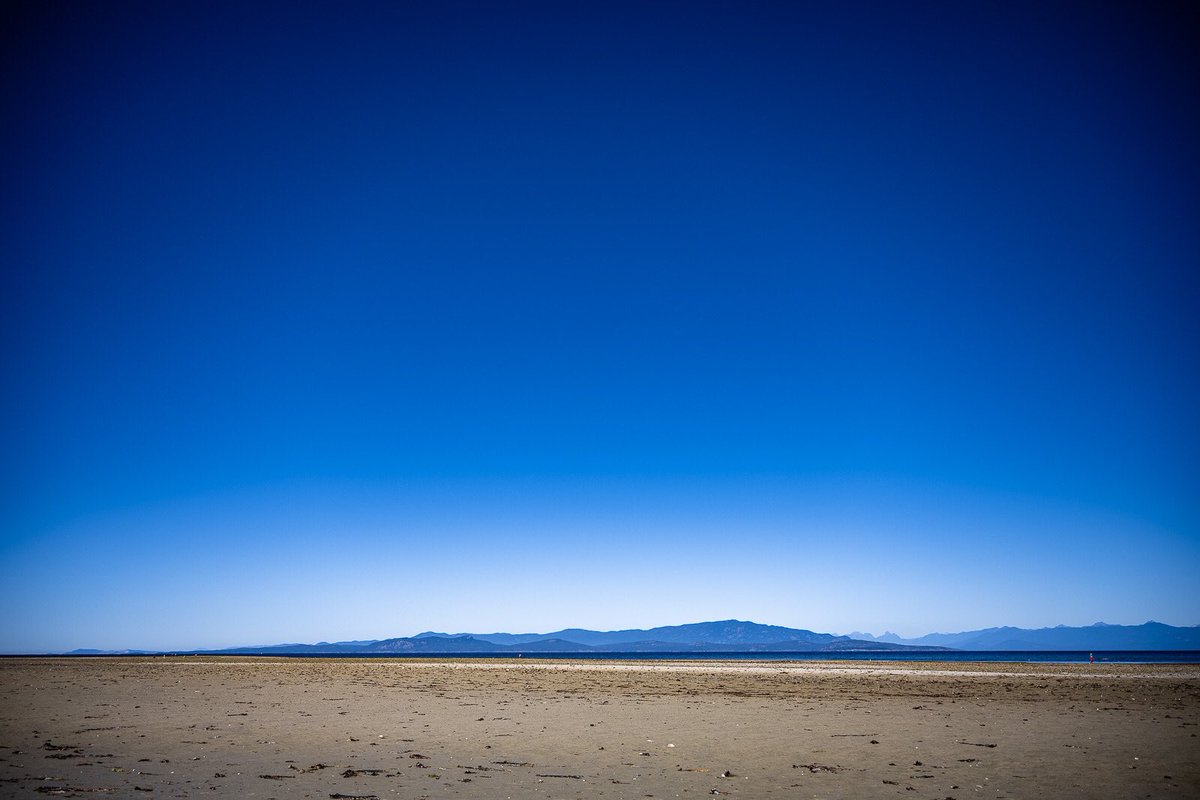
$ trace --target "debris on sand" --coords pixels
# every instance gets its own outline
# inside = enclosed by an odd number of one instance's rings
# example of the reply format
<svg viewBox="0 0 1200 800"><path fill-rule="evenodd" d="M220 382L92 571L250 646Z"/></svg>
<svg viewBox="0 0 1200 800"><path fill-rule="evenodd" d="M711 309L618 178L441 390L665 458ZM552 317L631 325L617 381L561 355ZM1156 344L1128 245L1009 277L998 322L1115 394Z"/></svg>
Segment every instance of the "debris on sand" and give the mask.
<svg viewBox="0 0 1200 800"><path fill-rule="evenodd" d="M40 786L35 788L35 792L57 796L70 796L82 793L110 793L114 789L105 787L74 787L52 786Z"/></svg>

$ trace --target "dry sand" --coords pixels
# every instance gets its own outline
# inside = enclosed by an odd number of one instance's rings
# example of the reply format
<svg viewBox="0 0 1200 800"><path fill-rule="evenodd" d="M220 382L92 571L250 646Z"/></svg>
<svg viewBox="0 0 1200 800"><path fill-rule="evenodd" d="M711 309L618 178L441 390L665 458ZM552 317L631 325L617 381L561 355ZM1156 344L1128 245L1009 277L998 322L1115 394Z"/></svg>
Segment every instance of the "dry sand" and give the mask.
<svg viewBox="0 0 1200 800"><path fill-rule="evenodd" d="M1200 667L1176 665L1068 665L912 663L452 661L176 657L172 658L0 659L0 796L340 798L661 798L727 795L744 797L1071 798L1200 797Z"/></svg>

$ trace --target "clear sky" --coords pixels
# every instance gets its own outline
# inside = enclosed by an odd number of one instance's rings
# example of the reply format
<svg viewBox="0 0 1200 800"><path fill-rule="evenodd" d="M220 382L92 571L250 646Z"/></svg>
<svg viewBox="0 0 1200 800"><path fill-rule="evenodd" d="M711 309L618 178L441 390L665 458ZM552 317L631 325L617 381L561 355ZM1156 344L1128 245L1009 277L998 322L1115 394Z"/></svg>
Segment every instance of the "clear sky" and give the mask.
<svg viewBox="0 0 1200 800"><path fill-rule="evenodd" d="M653 626L732 617L832 632L893 630L906 635L1008 624L1200 623L1200 219L1200 120L1195 20L1155 3L602 2L474 3L29 2L5 5L0 63L3 276L0 497L0 650L200 647L412 635L423 630L525 631Z"/></svg>

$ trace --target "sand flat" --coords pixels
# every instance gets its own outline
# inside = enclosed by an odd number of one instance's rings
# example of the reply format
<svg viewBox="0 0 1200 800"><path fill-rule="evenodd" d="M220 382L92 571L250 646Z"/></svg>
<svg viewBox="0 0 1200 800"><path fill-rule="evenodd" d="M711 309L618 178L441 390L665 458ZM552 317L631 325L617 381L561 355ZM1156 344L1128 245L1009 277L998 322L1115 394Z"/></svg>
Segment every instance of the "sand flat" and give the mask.
<svg viewBox="0 0 1200 800"><path fill-rule="evenodd" d="M1200 797L1200 669L1193 665L977 664L882 662L773 662L306 659L176 657L168 658L0 658L0 797L105 797L408 798L881 797L971 798L1074 797Z"/></svg>

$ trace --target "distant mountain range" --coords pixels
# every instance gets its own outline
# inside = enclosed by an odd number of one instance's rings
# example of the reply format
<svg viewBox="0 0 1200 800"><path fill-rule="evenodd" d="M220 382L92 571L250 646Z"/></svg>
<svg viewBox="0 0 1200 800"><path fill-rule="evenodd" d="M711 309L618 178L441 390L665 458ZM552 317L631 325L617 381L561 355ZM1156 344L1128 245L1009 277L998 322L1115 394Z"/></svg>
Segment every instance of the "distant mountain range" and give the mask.
<svg viewBox="0 0 1200 800"><path fill-rule="evenodd" d="M1152 621L1139 625L1111 625L1100 622L1084 627L1057 626L1052 628L1026 629L1005 626L957 633L935 633L916 638L903 638L889 632L877 637L863 633L850 633L849 637L869 641L920 646L938 646L953 649L975 651L1131 650L1200 650L1200 626L1177 627Z"/></svg>
<svg viewBox="0 0 1200 800"><path fill-rule="evenodd" d="M289 655L306 654L394 654L398 655L588 653L820 652L978 650L1020 651L1073 650L1200 650L1200 626L1176 627L1155 622L1134 626L1097 624L1085 627L1060 626L1035 630L1003 627L949 634L937 633L907 640L889 632L879 636L858 632L843 636L737 620L726 620L656 628L613 631L566 629L549 633L454 633L425 632L415 636L375 640L282 644L212 650L175 650L188 653ZM151 654L164 651L79 649L69 655L124 655Z"/></svg>
<svg viewBox="0 0 1200 800"><path fill-rule="evenodd" d="M416 636L370 641L306 644L290 644L232 649L207 652L229 654L261 653L296 654L336 653L341 654L485 654L644 652L758 652L798 651L809 652L927 650L947 649L936 645L907 645L900 643L858 640L844 636L734 620L652 628L648 630L595 631L582 629L567 629L544 634L492 633L488 634L424 632Z"/></svg>
<svg viewBox="0 0 1200 800"><path fill-rule="evenodd" d="M213 654L395 654L399 655L482 654L645 652L760 652L798 651L803 652L940 650L947 648L934 645L908 645L893 642L856 640L851 637L735 620L653 628L648 630L595 631L582 629L568 629L542 634L491 633L487 634L425 632L412 637L309 644L294 643L200 651L172 651L177 652L205 652ZM100 654L97 650L78 650L71 653L79 655ZM134 654L141 651L122 651L114 654Z"/></svg>

